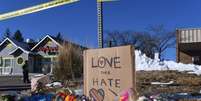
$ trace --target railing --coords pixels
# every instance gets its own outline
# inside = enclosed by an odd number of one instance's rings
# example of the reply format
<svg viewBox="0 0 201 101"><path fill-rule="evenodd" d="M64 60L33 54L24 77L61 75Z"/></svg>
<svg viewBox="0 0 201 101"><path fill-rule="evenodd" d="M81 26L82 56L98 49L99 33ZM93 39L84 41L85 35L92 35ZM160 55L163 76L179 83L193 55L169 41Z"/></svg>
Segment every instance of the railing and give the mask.
<svg viewBox="0 0 201 101"><path fill-rule="evenodd" d="M0 67L0 75L11 75L13 71L13 68L9 67Z"/></svg>

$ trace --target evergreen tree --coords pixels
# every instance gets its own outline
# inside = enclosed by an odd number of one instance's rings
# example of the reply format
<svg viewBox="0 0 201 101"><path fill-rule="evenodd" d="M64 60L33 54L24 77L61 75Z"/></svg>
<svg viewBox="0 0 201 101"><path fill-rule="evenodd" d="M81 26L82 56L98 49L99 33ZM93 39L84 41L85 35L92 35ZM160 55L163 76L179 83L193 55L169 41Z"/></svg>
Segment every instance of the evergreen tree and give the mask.
<svg viewBox="0 0 201 101"><path fill-rule="evenodd" d="M21 30L17 30L14 34L13 39L17 40L19 42L23 42L24 40L24 39L21 32L19 31Z"/></svg>
<svg viewBox="0 0 201 101"><path fill-rule="evenodd" d="M3 38L6 39L4 38L9 38L11 34L10 30L9 29L8 27L5 31Z"/></svg>
<svg viewBox="0 0 201 101"><path fill-rule="evenodd" d="M61 41L63 40L63 38L60 32L58 34L57 32L56 39L56 40Z"/></svg>

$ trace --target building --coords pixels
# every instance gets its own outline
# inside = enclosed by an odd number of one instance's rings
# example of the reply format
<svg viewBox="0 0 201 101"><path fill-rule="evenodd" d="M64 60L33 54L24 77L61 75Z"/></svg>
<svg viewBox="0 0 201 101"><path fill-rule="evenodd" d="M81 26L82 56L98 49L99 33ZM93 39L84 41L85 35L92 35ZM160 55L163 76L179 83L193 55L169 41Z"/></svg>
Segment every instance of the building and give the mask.
<svg viewBox="0 0 201 101"><path fill-rule="evenodd" d="M0 74L4 75L9 74L15 75L22 74L22 67L25 61L28 61L29 71L33 73L42 73L42 69L45 68L46 72L52 72L52 69L55 65L56 58L58 55L59 46L60 47L62 47L62 43L69 43L74 45L72 46L75 46L83 48L82 46L66 41L58 40L55 38L49 35L46 35L43 39L36 43L34 42L29 41L25 42L19 42L11 38L7 38L2 41L0 45Z"/></svg>
<svg viewBox="0 0 201 101"><path fill-rule="evenodd" d="M193 63L199 65L201 65L201 28L189 28L187 29L178 29L176 30L177 42L176 52L177 62L185 63L189 64L187 63Z"/></svg>

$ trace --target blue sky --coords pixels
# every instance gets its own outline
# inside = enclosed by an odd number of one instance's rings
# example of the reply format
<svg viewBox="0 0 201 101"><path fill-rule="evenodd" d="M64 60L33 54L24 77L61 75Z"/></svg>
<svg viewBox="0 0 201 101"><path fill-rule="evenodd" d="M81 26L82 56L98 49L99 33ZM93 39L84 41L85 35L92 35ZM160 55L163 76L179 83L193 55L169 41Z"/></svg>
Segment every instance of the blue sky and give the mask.
<svg viewBox="0 0 201 101"><path fill-rule="evenodd" d="M151 25L156 25L161 24L165 25L168 29L173 30L177 28L190 27L201 27L201 0L119 0L119 1L107 3L104 4L104 30L109 31L141 31ZM76 3L46 10L41 12L23 16L3 21L0 21L0 34L2 35L6 29L6 28L10 28L11 32L13 32L19 29L23 32L24 37L29 38L37 39L42 37L46 34L54 35L58 32L61 32L65 38L81 44L86 45L90 47L97 47L97 36L96 1L94 0L82 0ZM49 1L50 0L0 0L0 13L3 13L23 8ZM175 59L175 49L169 49L166 53L165 57L169 59Z"/></svg>

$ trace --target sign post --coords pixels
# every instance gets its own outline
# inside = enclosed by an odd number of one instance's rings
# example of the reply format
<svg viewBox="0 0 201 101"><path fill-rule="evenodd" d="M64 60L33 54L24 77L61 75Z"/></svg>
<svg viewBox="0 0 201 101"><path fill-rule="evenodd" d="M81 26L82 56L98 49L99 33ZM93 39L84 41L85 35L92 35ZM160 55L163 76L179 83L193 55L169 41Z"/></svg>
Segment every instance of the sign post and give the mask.
<svg viewBox="0 0 201 101"><path fill-rule="evenodd" d="M135 81L135 77L134 56L134 49L133 47L129 45L130 46L125 46L109 48L96 49L92 49L84 51L84 92L86 96L88 96L96 101L114 101L115 98L120 96L120 93L126 90L132 88L134 91L136 86Z"/></svg>

